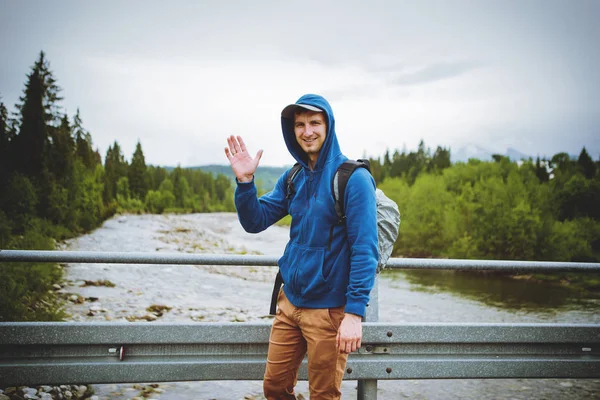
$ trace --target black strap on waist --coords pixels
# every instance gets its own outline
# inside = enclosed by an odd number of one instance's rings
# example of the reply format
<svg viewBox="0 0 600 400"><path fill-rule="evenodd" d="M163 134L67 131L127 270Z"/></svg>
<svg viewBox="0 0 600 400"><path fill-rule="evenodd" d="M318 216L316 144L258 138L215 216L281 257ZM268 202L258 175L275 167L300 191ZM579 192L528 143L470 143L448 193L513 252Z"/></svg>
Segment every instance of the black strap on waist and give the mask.
<svg viewBox="0 0 600 400"><path fill-rule="evenodd" d="M274 286L272 294L270 309L270 315L275 315L276 313L277 304L278 296L280 290L283 283L283 281L282 276L280 271L279 270L275 279Z"/></svg>

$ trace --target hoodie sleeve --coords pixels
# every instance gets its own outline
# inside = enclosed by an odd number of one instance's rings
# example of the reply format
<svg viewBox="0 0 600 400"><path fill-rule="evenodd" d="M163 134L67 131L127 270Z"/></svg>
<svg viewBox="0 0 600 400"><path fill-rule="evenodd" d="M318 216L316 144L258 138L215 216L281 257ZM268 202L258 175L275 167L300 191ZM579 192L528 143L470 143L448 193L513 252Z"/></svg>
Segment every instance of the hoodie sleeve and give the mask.
<svg viewBox="0 0 600 400"><path fill-rule="evenodd" d="M348 240L351 252L349 282L346 295L347 301L344 312L364 316L374 282L378 259L377 213L375 191L376 187L374 180L368 171L363 168L359 168L351 176L348 182L345 195L345 209Z"/></svg>
<svg viewBox="0 0 600 400"><path fill-rule="evenodd" d="M246 183L238 182L235 194L235 204L239 220L243 228L250 233L257 233L264 230L288 214L288 206L286 196L285 183L287 178L287 173L284 173L278 180L273 190L258 198L257 191L254 181Z"/></svg>

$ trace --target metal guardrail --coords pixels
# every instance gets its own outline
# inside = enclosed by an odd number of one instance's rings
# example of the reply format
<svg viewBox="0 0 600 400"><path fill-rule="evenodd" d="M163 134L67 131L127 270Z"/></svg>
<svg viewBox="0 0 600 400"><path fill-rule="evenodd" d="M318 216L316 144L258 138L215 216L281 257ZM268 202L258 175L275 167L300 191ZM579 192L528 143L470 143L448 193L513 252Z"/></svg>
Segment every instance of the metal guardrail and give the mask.
<svg viewBox="0 0 600 400"><path fill-rule="evenodd" d="M216 380L261 380L264 374L270 324L208 323L174 324L146 323L0 323L0 386L153 382ZM600 378L600 330L598 325L506 324L398 324L364 323L363 347L349 357L344 378L361 380L414 379L517 378ZM300 369L300 379L307 379L306 361Z"/></svg>
<svg viewBox="0 0 600 400"><path fill-rule="evenodd" d="M229 255L199 254L131 252L98 252L64 251L8 250L0 250L0 262L52 262L77 263L149 264L198 265L243 266L277 266L278 257L253 255ZM471 270L534 271L541 271L550 272L554 271L573 272L600 272L600 263L523 261L492 260L434 259L403 258L390 258L385 268L416 269L448 269Z"/></svg>
<svg viewBox="0 0 600 400"><path fill-rule="evenodd" d="M264 372L270 324L202 323L185 324L139 323L0 323L0 386L47 384L119 383L212 380L261 380ZM378 286L376 282L363 327L363 348L349 356L345 379L358 379L358 400L377 399L377 380L389 379L548 378L600 378L600 325L540 324L378 324ZM137 253L0 250L0 269L2 262L33 262L255 266L276 266L278 258L265 256L162 253ZM388 261L389 268L475 270L600 272L600 263L537 262L476 260L408 259L394 258ZM307 379L306 363L300 369L299 379Z"/></svg>

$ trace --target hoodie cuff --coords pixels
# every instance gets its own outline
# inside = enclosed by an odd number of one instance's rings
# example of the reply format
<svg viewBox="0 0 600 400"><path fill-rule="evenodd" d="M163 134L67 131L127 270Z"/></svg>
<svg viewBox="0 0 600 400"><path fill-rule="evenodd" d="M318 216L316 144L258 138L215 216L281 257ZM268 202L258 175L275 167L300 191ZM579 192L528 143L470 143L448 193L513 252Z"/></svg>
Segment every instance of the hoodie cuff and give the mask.
<svg viewBox="0 0 600 400"><path fill-rule="evenodd" d="M237 176L235 179L237 185L239 190L247 190L253 187L255 178L253 174L252 180L249 182L241 182L237 180Z"/></svg>
<svg viewBox="0 0 600 400"><path fill-rule="evenodd" d="M359 303L351 302L353 303L347 303L345 307L345 313L349 313L357 315L363 318L366 312L366 305Z"/></svg>

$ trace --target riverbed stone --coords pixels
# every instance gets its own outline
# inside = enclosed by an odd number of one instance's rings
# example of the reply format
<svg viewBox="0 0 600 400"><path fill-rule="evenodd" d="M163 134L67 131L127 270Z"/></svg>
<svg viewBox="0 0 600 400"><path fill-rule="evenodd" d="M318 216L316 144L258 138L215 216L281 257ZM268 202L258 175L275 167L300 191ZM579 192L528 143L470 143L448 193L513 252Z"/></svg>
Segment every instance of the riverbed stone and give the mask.
<svg viewBox="0 0 600 400"><path fill-rule="evenodd" d="M82 396L86 393L87 389L87 386L83 385L79 385L78 387L77 385L77 391L80 396Z"/></svg>
<svg viewBox="0 0 600 400"><path fill-rule="evenodd" d="M73 396L72 392L69 390L65 390L64 393L64 397L67 399L71 399Z"/></svg>
<svg viewBox="0 0 600 400"><path fill-rule="evenodd" d="M36 396L38 392L38 390L34 388L26 387L24 388L21 389L21 390L24 395L27 395Z"/></svg>
<svg viewBox="0 0 600 400"><path fill-rule="evenodd" d="M38 388L39 390L39 391L48 393L52 391L54 389L50 386L46 385L43 385Z"/></svg>
<svg viewBox="0 0 600 400"><path fill-rule="evenodd" d="M0 394L0 400L9 400L11 399L7 396L3 394Z"/></svg>
<svg viewBox="0 0 600 400"><path fill-rule="evenodd" d="M236 315L233 321L236 322L246 322L247 318L244 314L239 313L239 314Z"/></svg>

